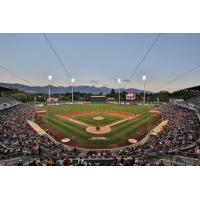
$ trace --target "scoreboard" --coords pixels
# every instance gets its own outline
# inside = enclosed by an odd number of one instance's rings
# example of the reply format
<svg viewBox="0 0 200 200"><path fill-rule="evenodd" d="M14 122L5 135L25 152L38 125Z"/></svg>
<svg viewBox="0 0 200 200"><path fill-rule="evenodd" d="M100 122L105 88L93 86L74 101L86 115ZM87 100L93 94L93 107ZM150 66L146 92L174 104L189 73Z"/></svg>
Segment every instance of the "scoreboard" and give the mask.
<svg viewBox="0 0 200 200"><path fill-rule="evenodd" d="M126 100L131 101L135 101L136 99L136 92L135 94L134 90L128 90L128 94L126 94Z"/></svg>

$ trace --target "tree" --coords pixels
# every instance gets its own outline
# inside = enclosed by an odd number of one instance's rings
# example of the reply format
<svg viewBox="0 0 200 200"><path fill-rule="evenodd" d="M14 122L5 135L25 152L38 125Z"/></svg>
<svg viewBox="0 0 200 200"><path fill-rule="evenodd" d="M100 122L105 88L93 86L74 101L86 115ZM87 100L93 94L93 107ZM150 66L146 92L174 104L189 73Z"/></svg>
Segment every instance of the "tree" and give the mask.
<svg viewBox="0 0 200 200"><path fill-rule="evenodd" d="M23 93L18 93L10 95L12 96L12 98L16 100L24 103L25 102L27 102L28 98L27 100L27 95Z"/></svg>
<svg viewBox="0 0 200 200"><path fill-rule="evenodd" d="M121 94L121 100L123 101L127 100L126 99L127 92L125 91L124 90Z"/></svg>
<svg viewBox="0 0 200 200"><path fill-rule="evenodd" d="M113 95L115 95L115 90L113 88L111 91L111 95L115 96Z"/></svg>

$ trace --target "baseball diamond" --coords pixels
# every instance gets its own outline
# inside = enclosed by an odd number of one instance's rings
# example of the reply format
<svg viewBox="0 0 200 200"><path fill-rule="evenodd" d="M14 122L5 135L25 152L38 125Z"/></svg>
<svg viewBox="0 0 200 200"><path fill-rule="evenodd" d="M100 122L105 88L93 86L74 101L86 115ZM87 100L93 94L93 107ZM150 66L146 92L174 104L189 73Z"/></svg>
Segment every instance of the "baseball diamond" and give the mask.
<svg viewBox="0 0 200 200"><path fill-rule="evenodd" d="M46 107L48 114L45 115L40 122L41 126L44 128L49 128L49 132L61 143L63 138L70 138L68 145L86 148L87 149L103 149L120 147L132 144L127 139L134 139L139 140L143 137L146 132L146 130L154 126L158 121L159 116L152 115L151 108L150 106L141 106L109 104L93 104L79 105L73 104L75 105L68 105L52 106L49 108ZM104 140L91 140L93 136L104 137ZM95 120L96 117L100 117L102 120Z"/></svg>

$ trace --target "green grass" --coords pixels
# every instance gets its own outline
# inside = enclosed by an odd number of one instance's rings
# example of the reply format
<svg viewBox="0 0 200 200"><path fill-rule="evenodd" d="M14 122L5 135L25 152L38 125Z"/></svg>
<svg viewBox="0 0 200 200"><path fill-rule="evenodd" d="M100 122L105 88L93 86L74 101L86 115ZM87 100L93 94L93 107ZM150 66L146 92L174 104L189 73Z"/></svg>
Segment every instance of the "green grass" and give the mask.
<svg viewBox="0 0 200 200"><path fill-rule="evenodd" d="M122 140L127 139L135 133L146 126L147 124L152 118L151 114L149 112L149 107L139 106L120 105L98 104L93 104L89 105L73 105L53 106L49 108L49 116L44 116L43 120L47 123L56 128L66 137L68 137L80 144L91 145L94 147L106 147L106 145L116 144L121 142ZM99 110L103 112L104 110L109 111L118 111L132 113L139 115L137 118L123 122L112 127L112 131L110 133L103 135L97 135L102 136L108 138L108 140L102 141L92 141L88 139L96 135L86 132L86 128L73 122L64 120L55 116L58 114L62 114L70 112L79 111L90 111L92 110ZM100 125L107 125L115 122L121 120L121 118L117 116L101 113L103 114L93 114L85 116L78 116L73 118L91 125L95 125L97 123ZM104 117L104 120L98 122L92 119L97 116Z"/></svg>
<svg viewBox="0 0 200 200"><path fill-rule="evenodd" d="M123 119L123 118L116 116L107 114L103 114L102 113L98 114L94 114L83 116L79 116L72 118L77 120L93 126L102 125L108 125ZM98 117L99 116L104 118L105 119L98 121L93 119L94 117Z"/></svg>

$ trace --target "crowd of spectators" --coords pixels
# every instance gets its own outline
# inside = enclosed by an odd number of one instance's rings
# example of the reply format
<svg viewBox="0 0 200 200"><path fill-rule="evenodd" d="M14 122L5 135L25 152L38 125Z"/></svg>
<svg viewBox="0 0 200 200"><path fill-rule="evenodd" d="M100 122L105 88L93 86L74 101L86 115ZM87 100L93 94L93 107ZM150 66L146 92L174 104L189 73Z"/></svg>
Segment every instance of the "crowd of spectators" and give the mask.
<svg viewBox="0 0 200 200"><path fill-rule="evenodd" d="M123 165L140 166L164 165L162 161L160 161L159 156L166 155L174 152L177 154L182 151L185 152L195 154L197 158L200 158L200 147L198 143L193 145L199 138L200 134L200 123L196 113L192 110L170 103L161 106L160 109L161 116L163 120L168 120L168 123L163 130L158 136L151 136L150 140L145 143L144 145L133 148L128 148L112 152L108 151L102 152L91 151L86 153L80 152L75 148L67 149L62 144L56 144L46 136L40 136L27 124L27 120L33 120L35 113L35 108L32 106L24 104L15 105L14 107L3 110L0 113L0 160L5 160L8 156L12 158L20 158L9 163L12 165L29 165L34 166L39 165L55 166L59 165L66 166L73 165L78 166L109 165L125 166Z"/></svg>
<svg viewBox="0 0 200 200"><path fill-rule="evenodd" d="M160 154L164 153L168 153L174 151L183 149L191 145L199 139L200 133L200 122L195 111L191 110L187 108L181 107L179 105L171 104L167 104L162 106L161 106L160 110L162 119L164 120L168 120L168 123L164 128L159 135L154 137L145 145L144 146L144 153L160 153Z"/></svg>
<svg viewBox="0 0 200 200"><path fill-rule="evenodd" d="M11 108L4 110L0 112L0 157L6 157L6 155L12 156L13 155L20 155L22 154L28 156L50 154L48 155L53 155L59 153L60 146L57 145L48 138L44 136L40 136L28 125L27 120L32 120L34 116L35 112L35 108L32 106L23 104L19 104Z"/></svg>

